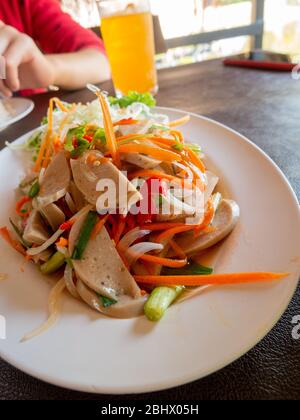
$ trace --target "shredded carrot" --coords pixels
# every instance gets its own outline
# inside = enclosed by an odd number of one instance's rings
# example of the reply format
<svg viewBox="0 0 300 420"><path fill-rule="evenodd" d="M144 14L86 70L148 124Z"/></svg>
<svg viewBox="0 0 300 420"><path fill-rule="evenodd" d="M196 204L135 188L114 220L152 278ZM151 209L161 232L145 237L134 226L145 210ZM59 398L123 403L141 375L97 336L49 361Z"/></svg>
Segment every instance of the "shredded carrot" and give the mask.
<svg viewBox="0 0 300 420"><path fill-rule="evenodd" d="M102 93L99 91L97 95L99 99L103 115L105 133L108 150L110 153L113 159L114 164L119 168L121 167L120 157L119 156L119 152L117 148L117 143L113 125L107 103Z"/></svg>
<svg viewBox="0 0 300 420"><path fill-rule="evenodd" d="M196 286L207 285L232 285L252 283L267 281L275 281L287 277L289 273L256 272L247 272L245 273L217 274L205 275L189 275L167 276L135 276L135 280L139 283L147 284L160 285L162 286L167 285Z"/></svg>
<svg viewBox="0 0 300 420"><path fill-rule="evenodd" d="M183 142L184 144L184 139L183 135L180 131L176 130L171 130L170 133L176 140L178 138L182 144Z"/></svg>
<svg viewBox="0 0 300 420"><path fill-rule="evenodd" d="M171 239L170 238L169 243L170 245L176 254L177 257L182 259L186 259L187 257L185 253L182 249L176 242L175 240Z"/></svg>
<svg viewBox="0 0 300 420"><path fill-rule="evenodd" d="M1 228L0 229L0 234L7 243L11 246L18 252L24 256L26 256L26 251L25 249L17 240L13 239L7 227L3 227Z"/></svg>
<svg viewBox="0 0 300 420"><path fill-rule="evenodd" d="M164 179L169 181L180 185L186 188L191 189L193 188L193 185L189 183L186 179L181 178L158 171L152 170L143 169L130 173L128 177L131 180L135 178L141 177L142 178L155 178L163 180Z"/></svg>
<svg viewBox="0 0 300 420"><path fill-rule="evenodd" d="M109 214L108 214L101 218L95 226L93 230L91 235L91 239L95 239L96 237L100 232L102 228L105 224L109 216Z"/></svg>
<svg viewBox="0 0 300 420"><path fill-rule="evenodd" d="M207 228L210 224L211 223L215 213L213 203L211 197L208 201L207 205L207 209L203 220L202 223L195 228L195 235L196 237L199 236L200 232Z"/></svg>
<svg viewBox="0 0 300 420"><path fill-rule="evenodd" d="M118 244L121 238L126 226L126 221L125 219L121 219L118 224L117 227L114 237L114 242L115 240L116 246Z"/></svg>
<svg viewBox="0 0 300 420"><path fill-rule="evenodd" d="M206 171L206 169L202 161L201 160L194 151L189 148L188 146L184 146L184 149L187 153L191 162L203 173L207 172Z"/></svg>
<svg viewBox="0 0 300 420"><path fill-rule="evenodd" d="M24 205L32 201L32 200L30 197L26 196L24 197L22 197L16 204L16 212L19 216L24 217L28 217L29 215L29 211L24 211L23 209Z"/></svg>
<svg viewBox="0 0 300 420"><path fill-rule="evenodd" d="M137 139L142 139L147 138L147 135L141 134L129 134L127 135L121 136L116 138L116 139L118 143L126 140Z"/></svg>
<svg viewBox="0 0 300 420"><path fill-rule="evenodd" d="M190 117L191 116L187 115L183 117L174 121L170 122L168 125L169 127L173 127L183 125L189 122L190 121Z"/></svg>
<svg viewBox="0 0 300 420"><path fill-rule="evenodd" d="M118 121L114 123L113 122L113 126L131 125L134 125L138 123L139 121L132 118L127 118L129 119L123 119Z"/></svg>
<svg viewBox="0 0 300 420"><path fill-rule="evenodd" d="M153 157L159 160L164 161L169 161L171 162L176 161L180 161L183 159L175 153L174 152L161 149L153 147L148 145L138 144L125 144L127 145L122 145L118 147L119 153L139 153L152 156Z"/></svg>
<svg viewBox="0 0 300 420"><path fill-rule="evenodd" d="M141 295L143 296L147 295L147 292L145 290L141 290Z"/></svg>
<svg viewBox="0 0 300 420"><path fill-rule="evenodd" d="M160 223L150 223L141 225L140 228L143 230L158 231L163 230L180 227L184 226L188 226L184 223L181 223L164 222Z"/></svg>
<svg viewBox="0 0 300 420"><path fill-rule="evenodd" d="M68 240L62 237L60 239L56 244L58 246L63 247L67 247L68 245Z"/></svg>
<svg viewBox="0 0 300 420"><path fill-rule="evenodd" d="M179 268L181 268L187 265L187 259L179 260L172 259L155 256L147 254L144 255L142 255L139 259L143 261L151 262L151 263L160 265L168 267Z"/></svg>
<svg viewBox="0 0 300 420"><path fill-rule="evenodd" d="M51 101L56 104L57 107L63 112L68 112L71 110L66 107L65 106L59 98L55 97L50 99L52 100Z"/></svg>
<svg viewBox="0 0 300 420"><path fill-rule="evenodd" d="M157 236L156 240L157 242L161 242L165 239L169 239L168 240L178 233L181 233L193 230L196 228L196 225L185 225L187 224L168 229L163 232Z"/></svg>

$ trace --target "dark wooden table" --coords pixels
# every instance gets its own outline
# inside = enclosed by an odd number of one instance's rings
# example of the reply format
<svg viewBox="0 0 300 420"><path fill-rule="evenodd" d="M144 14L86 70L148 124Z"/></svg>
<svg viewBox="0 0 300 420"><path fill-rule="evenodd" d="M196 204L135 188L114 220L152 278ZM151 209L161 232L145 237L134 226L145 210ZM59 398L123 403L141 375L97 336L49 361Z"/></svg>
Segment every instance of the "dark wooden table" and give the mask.
<svg viewBox="0 0 300 420"><path fill-rule="evenodd" d="M179 108L205 115L223 123L247 136L258 145L279 165L290 181L299 199L300 193L300 81L294 81L289 73L282 73L255 71L223 67L221 61L213 61L171 69L159 72L160 91L157 98L159 105ZM263 341L245 356L221 371L206 378L184 386L162 392L145 395L121 397L85 394L62 389L47 384L26 375L0 360L0 399L87 399L113 401L129 399L166 400L241 399L300 399L300 342L292 339L292 318L296 315L300 315L300 287L296 295L282 319ZM36 109L30 116L0 134L0 146L3 147L6 140L10 141L37 126L45 114L50 94L35 97ZM93 98L89 91L84 90L79 92L63 93L59 96L68 101L87 101ZM112 93L112 83L106 83L102 87Z"/></svg>

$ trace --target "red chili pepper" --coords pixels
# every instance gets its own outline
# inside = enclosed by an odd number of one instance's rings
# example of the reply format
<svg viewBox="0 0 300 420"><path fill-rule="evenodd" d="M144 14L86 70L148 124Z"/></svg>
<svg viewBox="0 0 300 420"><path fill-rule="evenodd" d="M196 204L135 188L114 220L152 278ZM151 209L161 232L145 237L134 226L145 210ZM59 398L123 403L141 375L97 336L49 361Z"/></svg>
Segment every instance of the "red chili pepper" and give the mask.
<svg viewBox="0 0 300 420"><path fill-rule="evenodd" d="M86 133L83 137L83 139L87 140L89 143L93 142L93 137L87 134Z"/></svg>
<svg viewBox="0 0 300 420"><path fill-rule="evenodd" d="M67 221L60 225L59 229L62 230L66 231L71 229L74 223L75 222Z"/></svg>
<svg viewBox="0 0 300 420"><path fill-rule="evenodd" d="M140 202L140 206L141 212L137 216L137 220L139 225L152 222L158 212L156 201L157 197L161 195L165 196L167 192L167 186L164 180L159 180L156 178L149 178L145 183L145 188L142 187L140 191L144 198ZM153 186L155 190L153 192Z"/></svg>

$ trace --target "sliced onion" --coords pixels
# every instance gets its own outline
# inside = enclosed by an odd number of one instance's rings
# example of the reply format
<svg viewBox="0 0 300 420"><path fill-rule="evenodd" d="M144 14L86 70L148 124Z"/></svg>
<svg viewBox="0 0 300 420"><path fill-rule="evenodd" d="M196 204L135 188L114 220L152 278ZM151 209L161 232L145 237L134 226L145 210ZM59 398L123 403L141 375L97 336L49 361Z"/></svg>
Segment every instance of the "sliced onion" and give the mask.
<svg viewBox="0 0 300 420"><path fill-rule="evenodd" d="M60 229L54 233L44 244L40 246L35 248L31 248L27 250L27 255L34 256L41 253L55 243L65 230Z"/></svg>
<svg viewBox="0 0 300 420"><path fill-rule="evenodd" d="M183 179L186 180L186 181L192 183L194 178L194 176L192 170L186 166L178 162L175 162L174 160L173 165L178 167L188 173L188 177Z"/></svg>
<svg viewBox="0 0 300 420"><path fill-rule="evenodd" d="M58 281L51 291L49 295L48 301L49 309L49 316L46 322L39 327L34 330L30 333L25 335L21 340L21 342L27 341L45 332L55 324L58 319L60 311L60 299L66 286L64 277L60 281Z"/></svg>
<svg viewBox="0 0 300 420"><path fill-rule="evenodd" d="M47 168L42 168L39 175L38 181L41 186L43 180L46 169Z"/></svg>
<svg viewBox="0 0 300 420"><path fill-rule="evenodd" d="M76 206L69 192L67 192L65 198L67 204L72 213L76 213L77 209L76 211Z"/></svg>
<svg viewBox="0 0 300 420"><path fill-rule="evenodd" d="M80 296L76 288L76 285L74 284L73 273L73 268L68 264L67 264L65 269L64 276L66 286L71 295L76 298L80 298Z"/></svg>
<svg viewBox="0 0 300 420"><path fill-rule="evenodd" d="M163 250L164 246L161 244L149 242L143 242L134 245L129 248L125 253L125 257L129 264L131 265L135 263L140 257L147 253L151 251L159 251Z"/></svg>
<svg viewBox="0 0 300 420"><path fill-rule="evenodd" d="M150 232L149 230L142 230L137 227L127 233L120 241L118 245L118 249L121 251L126 251L136 240L141 238L151 233Z"/></svg>
<svg viewBox="0 0 300 420"><path fill-rule="evenodd" d="M31 248L27 250L27 255L35 256L35 255L39 254L44 251L56 242L61 235L63 234L64 230L60 229L54 233L44 244L40 246L35 248ZM93 206L90 205L86 206L71 218L70 221L72 222L83 215L84 214L89 212L92 207Z"/></svg>

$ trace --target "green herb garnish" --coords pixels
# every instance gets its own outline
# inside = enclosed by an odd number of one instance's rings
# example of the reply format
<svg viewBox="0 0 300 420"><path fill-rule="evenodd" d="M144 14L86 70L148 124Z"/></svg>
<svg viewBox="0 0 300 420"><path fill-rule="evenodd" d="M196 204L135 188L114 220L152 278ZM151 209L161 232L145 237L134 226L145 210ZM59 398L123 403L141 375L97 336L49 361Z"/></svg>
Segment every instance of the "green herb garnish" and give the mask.
<svg viewBox="0 0 300 420"><path fill-rule="evenodd" d="M31 187L28 194L30 198L32 198L36 197L39 193L40 189L40 185L38 181L38 180L34 182Z"/></svg>
<svg viewBox="0 0 300 420"><path fill-rule="evenodd" d="M113 299L103 296L98 294L99 297L105 309L106 308L107 308L117 303L117 301Z"/></svg>
<svg viewBox="0 0 300 420"><path fill-rule="evenodd" d="M89 212L84 223L82 228L76 245L72 256L72 259L77 260L81 260L83 256L85 250L87 246L91 236L93 230L97 222L98 218L98 214L95 212Z"/></svg>
<svg viewBox="0 0 300 420"><path fill-rule="evenodd" d="M142 103L148 106L149 107L153 107L156 105L156 101L153 96L149 93L139 93L135 91L129 91L127 96L124 96L120 98L110 97L109 96L109 101L110 105L119 105L121 108L125 108L132 104L136 102Z"/></svg>

